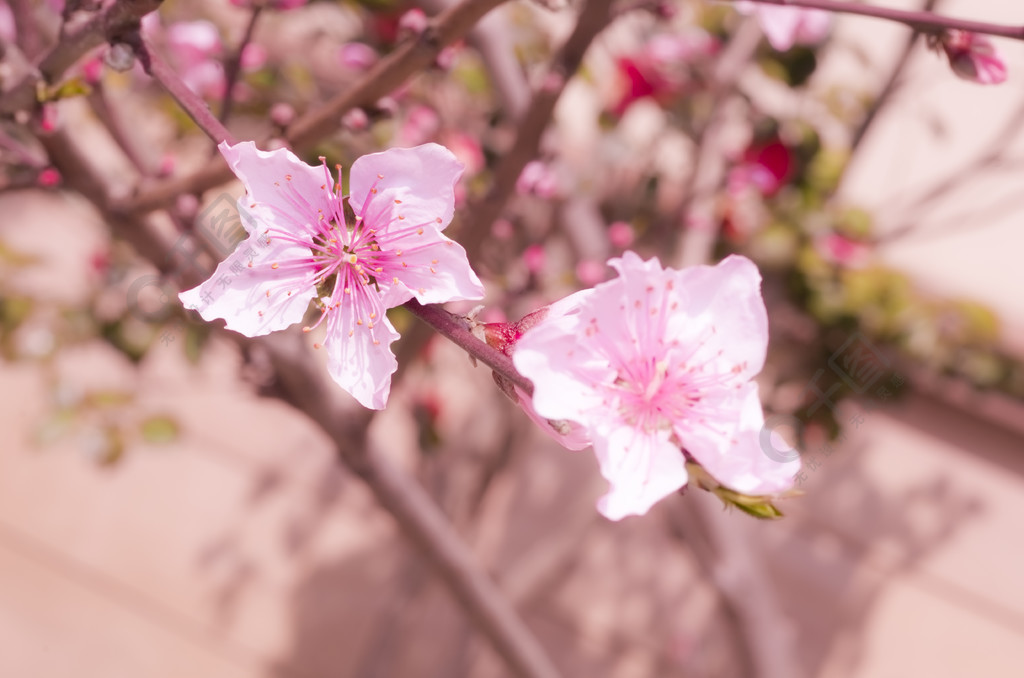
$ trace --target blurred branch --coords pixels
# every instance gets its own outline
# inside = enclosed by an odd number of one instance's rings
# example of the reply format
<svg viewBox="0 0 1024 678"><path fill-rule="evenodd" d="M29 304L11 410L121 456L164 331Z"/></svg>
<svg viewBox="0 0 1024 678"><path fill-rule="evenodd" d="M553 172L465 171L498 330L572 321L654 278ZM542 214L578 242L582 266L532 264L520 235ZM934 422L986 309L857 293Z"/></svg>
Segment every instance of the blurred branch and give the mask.
<svg viewBox="0 0 1024 678"><path fill-rule="evenodd" d="M466 0L433 19L423 33L408 40L369 69L359 81L327 102L305 114L285 131L284 140L285 144L301 148L311 144L339 128L342 115L353 108L370 106L402 84L411 76L429 67L441 49L464 36L481 17L505 0ZM166 206L179 195L186 193L199 193L230 180L233 175L222 160L217 159L192 175L177 178L155 185L133 198L119 202L116 207L118 211L133 213L146 212Z"/></svg>
<svg viewBox="0 0 1024 678"><path fill-rule="evenodd" d="M721 141L727 122L722 110L735 93L736 84L744 68L748 65L761 40L762 33L756 21L747 18L736 31L716 65L712 81L712 103L705 126L698 134L693 168L684 191L685 198L681 210L680 224L684 229L674 260L679 267L707 264L710 260L719 234L714 219L715 198L726 177L727 162L722 152Z"/></svg>
<svg viewBox="0 0 1024 678"><path fill-rule="evenodd" d="M915 30L928 33L934 33L949 29L960 30L1020 40L1024 40L1024 26L1017 26L951 18L926 11L915 11L894 9L832 0L751 0L757 3L792 7L816 9L888 20L906 25Z"/></svg>
<svg viewBox="0 0 1024 678"><path fill-rule="evenodd" d="M467 40L480 54L501 103L501 113L513 121L517 121L523 113L529 101L530 91L515 51L507 24L499 12L488 14L478 21L468 35ZM453 0L420 0L420 5L433 11L438 12L455 4Z"/></svg>
<svg viewBox="0 0 1024 678"><path fill-rule="evenodd" d="M753 537L758 524L747 520L732 521L716 498L705 492L691 492L686 502L676 502L670 515L673 528L691 547L702 568L715 584L742 638L739 645L747 651L751 678L800 678L805 675L796 658L795 634L782 609L774 586L753 544L759 543Z"/></svg>
<svg viewBox="0 0 1024 678"><path fill-rule="evenodd" d="M886 105L898 87L902 75L906 68L913 53L915 47L921 36L920 32L915 31L910 35L885 84L880 91L863 119L853 132L850 144L850 153L853 158L856 150L875 121L879 113ZM938 0L924 0L922 10L927 11L934 9L938 4Z"/></svg>
<svg viewBox="0 0 1024 678"><path fill-rule="evenodd" d="M301 334L284 332L249 340L226 330L222 334L239 343L253 342L267 349L283 399L315 422L333 440L339 460L366 482L381 505L390 512L408 537L425 553L454 596L515 672L528 678L558 678L557 670L508 601L475 560L472 553L422 487L369 445L367 430L372 414L345 397L316 362L311 360ZM140 218L110 213L112 186L104 180L78 139L62 129L42 140L55 166L66 176L69 187L78 190L104 215L115 234L136 246L138 252L160 268L166 268L168 248ZM437 318L438 324L457 323L452 319L444 320L443 311ZM480 347L490 348L473 338ZM182 273L195 275L190 269Z"/></svg>
<svg viewBox="0 0 1024 678"><path fill-rule="evenodd" d="M203 132L217 144L225 141L230 144L235 143L235 139L219 120L214 116L206 102L188 87L177 73L164 62L161 56L153 50L136 32L132 37L131 43L146 72L161 84Z"/></svg>
<svg viewBox="0 0 1024 678"><path fill-rule="evenodd" d="M132 135L131 130L124 125L124 121L116 107L112 106L102 81L97 83L93 86L93 90L88 96L89 104L97 118L120 148L124 154L141 176L148 176L153 174L153 169L146 160L137 141L136 137Z"/></svg>
<svg viewBox="0 0 1024 678"><path fill-rule="evenodd" d="M239 78L244 51L251 41L254 33L257 22L264 8L263 4L256 4L252 7L251 15L242 38L237 49L228 60L225 66L225 89L221 109L218 118L222 123L226 124L231 114L234 98L234 88Z"/></svg>
<svg viewBox="0 0 1024 678"><path fill-rule="evenodd" d="M37 103L37 91L40 86L54 83L60 79L66 70L92 49L106 42L138 30L141 18L161 6L162 0L119 0L97 13L92 19L76 29L66 32L39 64L37 69L25 77L10 89L0 93L0 115L9 115L21 110L31 110Z"/></svg>
<svg viewBox="0 0 1024 678"><path fill-rule="evenodd" d="M569 80L579 68L590 43L612 20L612 0L587 0L580 9L577 24L569 38L553 59L519 124L514 142L495 170L491 189L483 199L470 207L466 216L461 220L454 238L460 241L472 258L490 231L490 227L503 211L514 190L516 181L526 164L537 155L541 140L554 111L556 104Z"/></svg>

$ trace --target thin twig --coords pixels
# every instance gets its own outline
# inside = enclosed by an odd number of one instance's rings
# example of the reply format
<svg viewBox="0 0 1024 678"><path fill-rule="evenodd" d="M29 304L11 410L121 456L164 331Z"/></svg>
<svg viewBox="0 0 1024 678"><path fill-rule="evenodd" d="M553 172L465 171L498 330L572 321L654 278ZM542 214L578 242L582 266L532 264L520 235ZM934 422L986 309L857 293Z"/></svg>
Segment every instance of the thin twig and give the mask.
<svg viewBox="0 0 1024 678"><path fill-rule="evenodd" d="M243 54L252 39L257 22L264 8L263 4L255 4L241 41L236 51L225 65L225 90L220 113L218 119L226 125L231 114L234 101L234 88L240 74Z"/></svg>
<svg viewBox="0 0 1024 678"><path fill-rule="evenodd" d="M472 257L489 233L492 224L500 216L512 194L516 181L526 164L536 157L541 140L565 86L578 69L591 42L611 20L612 0L588 0L580 10L578 22L570 37L552 60L548 72L542 80L518 126L515 140L508 152L504 154L495 171L491 190L481 201L471 206L465 219L461 220L456 237Z"/></svg>
<svg viewBox="0 0 1024 678"><path fill-rule="evenodd" d="M857 15L887 20L903 24L918 31L929 33L935 33L943 30L954 29L1020 40L1024 40L1024 26L1017 26L952 18L925 11L902 10L831 0L752 0L757 3L824 10L839 13Z"/></svg>

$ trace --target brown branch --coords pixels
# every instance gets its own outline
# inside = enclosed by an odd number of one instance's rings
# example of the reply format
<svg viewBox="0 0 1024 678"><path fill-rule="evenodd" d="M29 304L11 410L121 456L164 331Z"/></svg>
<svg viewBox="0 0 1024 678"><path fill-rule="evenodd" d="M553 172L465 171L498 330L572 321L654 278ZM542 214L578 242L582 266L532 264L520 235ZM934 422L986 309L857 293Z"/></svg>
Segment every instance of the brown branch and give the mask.
<svg viewBox="0 0 1024 678"><path fill-rule="evenodd" d="M28 110L36 106L36 93L39 86L57 82L69 68L88 52L108 41L138 30L140 20L145 15L157 9L163 0L119 0L98 13L90 20L77 29L65 33L38 66L37 72L30 73L11 89L2 92L0 96L0 115L9 115L21 110Z"/></svg>
<svg viewBox="0 0 1024 678"><path fill-rule="evenodd" d="M222 335L240 344L252 342L265 347L271 359L283 399L301 411L327 433L334 443L339 460L366 482L381 505L391 513L408 538L422 550L457 600L516 674L530 678L559 678L557 670L512 606L474 559L473 555L441 511L417 482L387 460L379 451L368 446L367 429L373 413L356 405L352 399L344 397L317 362L310 359L302 334L284 332L255 339L247 339L226 330ZM81 192L104 215L115 234L128 240L141 254L162 270L168 271L168 245L138 217L110 212L112 188L93 164L91 157L80 146L80 141L64 130L42 139L54 165L67 177L68 186ZM190 277L186 284L194 283L195 271L187 270L180 272Z"/></svg>
<svg viewBox="0 0 1024 678"><path fill-rule="evenodd" d="M436 305L422 305L412 299L403 306L438 333L446 337L474 358L482 362L496 372L531 395L534 387L530 381L518 373L509 357L472 335L467 321L461 317L447 311Z"/></svg>
<svg viewBox="0 0 1024 678"><path fill-rule="evenodd" d="M430 66L442 48L463 37L481 17L505 0L466 0L455 6L433 19L425 32L408 40L386 57L377 62L365 75L350 88L300 118L285 131L284 140L290 146L302 148L335 131L339 126L342 115L353 108L370 106L406 81L409 77ZM119 203L116 207L120 212L137 213L151 211L168 205L179 195L187 193L199 193L230 180L233 176L225 163L217 159L192 175L177 178L155 185L139 195Z"/></svg>

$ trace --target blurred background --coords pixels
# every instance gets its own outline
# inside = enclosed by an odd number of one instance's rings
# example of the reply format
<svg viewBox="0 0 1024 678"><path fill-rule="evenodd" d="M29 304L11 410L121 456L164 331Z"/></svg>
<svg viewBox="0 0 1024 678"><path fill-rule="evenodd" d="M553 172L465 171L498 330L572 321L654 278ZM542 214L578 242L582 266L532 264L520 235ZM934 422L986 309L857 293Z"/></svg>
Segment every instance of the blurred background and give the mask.
<svg viewBox="0 0 1024 678"><path fill-rule="evenodd" d="M427 489L567 677L840 677L1016 675L1024 664L1024 539L1024 289L1021 184L1024 47L1010 40L994 40L1010 74L1005 86L984 86L956 78L945 59L903 27L861 17L838 16L828 33L781 52L764 41L758 23L721 3L654 3L620 15L591 42L580 71L568 81L547 71L576 25L579 7L517 2L500 6L429 68L377 104L347 113L335 133L302 152L344 164L377 149L438 141L467 164L452 230L489 288L482 319L507 320L611 276L603 261L629 248L675 266L712 262L737 251L759 262L772 325L769 362L759 380L767 412L803 453L802 496L779 502L785 519L758 522L694 488L661 502L646 516L609 523L593 507L606 488L590 451L570 453L546 438L466 355L397 309L399 372L389 407L370 424L372 442ZM103 65L100 51L68 72L85 89L46 105L36 120L3 119L0 128L0 675L36 678L199 675L225 677L506 676L507 669L365 485L342 467L324 430L281 400L268 357L179 309L175 271L211 262L173 252L148 262L111 230L111 221L79 193L41 137L54 128L70 130L113 184L151 186L209 164L212 144L138 67L119 72ZM348 86L422 25L411 4L325 1L263 9L246 50L239 50L254 13L242 3L172 1L142 30L194 90L220 111L225 91L233 91L232 132L260 140ZM166 233L194 232L223 257L238 241L237 182L176 200L155 218ZM1024 26L1024 7L1008 0L891 2L885 5ZM560 93L549 123L531 123L531 91ZM61 21L49 3L27 3L43 36L55 37ZM0 31L1 39L39 56L49 44ZM428 17L447 5L437 0L422 4Z"/></svg>

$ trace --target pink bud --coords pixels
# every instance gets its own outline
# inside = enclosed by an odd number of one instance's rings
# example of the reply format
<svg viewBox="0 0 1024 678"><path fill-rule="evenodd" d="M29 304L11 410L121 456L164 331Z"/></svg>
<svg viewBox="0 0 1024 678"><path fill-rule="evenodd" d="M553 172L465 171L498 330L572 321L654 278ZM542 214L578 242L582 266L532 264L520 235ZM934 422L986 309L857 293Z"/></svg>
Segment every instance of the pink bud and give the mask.
<svg viewBox="0 0 1024 678"><path fill-rule="evenodd" d="M41 107L40 128L43 132L49 133L56 130L58 119L58 114L56 106L52 104L45 104Z"/></svg>
<svg viewBox="0 0 1024 678"><path fill-rule="evenodd" d="M55 187L60 183L62 178L58 170L52 167L47 167L40 171L37 177L37 182L39 186L47 188Z"/></svg>
<svg viewBox="0 0 1024 678"><path fill-rule="evenodd" d="M241 68L245 71L251 71L258 70L266 64L268 56L267 51L264 47L255 43L249 43L244 48L241 55L240 64Z"/></svg>
<svg viewBox="0 0 1024 678"><path fill-rule="evenodd" d="M94 85L100 81L102 76L104 64L100 57L93 57L86 60L82 65L82 73L86 82Z"/></svg>
<svg viewBox="0 0 1024 678"><path fill-rule="evenodd" d="M369 119L365 111L360 108L354 108L346 112L342 117L342 124L348 129L354 131L361 131L366 129L369 125Z"/></svg>
<svg viewBox="0 0 1024 678"><path fill-rule="evenodd" d="M994 45L988 37L966 31L950 30L940 38L940 43L955 74L960 78L981 84L999 84L1005 81L1007 76L1007 69L1002 59L996 52Z"/></svg>
<svg viewBox="0 0 1024 678"><path fill-rule="evenodd" d="M527 247L524 251L522 257L525 266L530 273L536 275L543 269L546 258L546 254L543 245L535 244Z"/></svg>
<svg viewBox="0 0 1024 678"><path fill-rule="evenodd" d="M606 276L606 267L603 263L592 260L581 260L576 267L576 274L578 279L586 286L591 287L603 281Z"/></svg>
<svg viewBox="0 0 1024 678"><path fill-rule="evenodd" d="M339 48L338 57L340 63L347 68L360 71L365 70L372 66L378 60L378 54L374 49L365 43L351 42L343 45Z"/></svg>
<svg viewBox="0 0 1024 678"><path fill-rule="evenodd" d="M506 219L498 219L492 223L491 232L493 237L499 240L509 240L513 237L515 230L513 224Z"/></svg>
<svg viewBox="0 0 1024 678"><path fill-rule="evenodd" d="M609 240L613 246L619 249L626 249L632 244L635 238L635 233L633 228L629 223L622 221L615 221L609 227L608 234Z"/></svg>
<svg viewBox="0 0 1024 678"><path fill-rule="evenodd" d="M279 102L272 105L269 112L269 117L272 123L277 126L282 128L286 127L292 123L296 116L295 110L290 104L283 102Z"/></svg>
<svg viewBox="0 0 1024 678"><path fill-rule="evenodd" d="M515 188L518 193L522 195L534 194L542 198L555 198L559 192L558 180L554 173L549 166L540 161L530 161L523 169L516 182Z"/></svg>
<svg viewBox="0 0 1024 678"><path fill-rule="evenodd" d="M416 105L409 109L397 135L399 144L403 146L415 146L425 143L434 137L440 127L440 118L434 109L424 105Z"/></svg>
<svg viewBox="0 0 1024 678"><path fill-rule="evenodd" d="M438 54L435 60L435 65L439 68L446 71L451 69L458 53L458 50L454 47L450 46L442 49Z"/></svg>
<svg viewBox="0 0 1024 678"><path fill-rule="evenodd" d="M422 33L426 30L428 24L428 20L423 10L417 8L413 8L404 13L399 20L398 25L399 32L414 35L418 35Z"/></svg>

